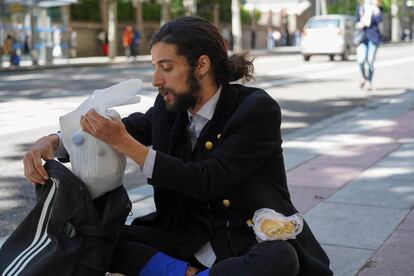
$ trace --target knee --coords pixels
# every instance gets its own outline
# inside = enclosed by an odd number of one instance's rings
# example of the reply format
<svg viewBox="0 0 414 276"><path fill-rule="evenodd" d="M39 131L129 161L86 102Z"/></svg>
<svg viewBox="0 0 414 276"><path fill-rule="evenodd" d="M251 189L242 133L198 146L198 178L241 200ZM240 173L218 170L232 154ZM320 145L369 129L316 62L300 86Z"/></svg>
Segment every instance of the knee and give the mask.
<svg viewBox="0 0 414 276"><path fill-rule="evenodd" d="M293 276L299 274L299 260L296 251L293 246L289 243L285 241L269 241L262 244L267 247L266 251L265 262L263 262L267 264L269 271L269 275L291 275Z"/></svg>

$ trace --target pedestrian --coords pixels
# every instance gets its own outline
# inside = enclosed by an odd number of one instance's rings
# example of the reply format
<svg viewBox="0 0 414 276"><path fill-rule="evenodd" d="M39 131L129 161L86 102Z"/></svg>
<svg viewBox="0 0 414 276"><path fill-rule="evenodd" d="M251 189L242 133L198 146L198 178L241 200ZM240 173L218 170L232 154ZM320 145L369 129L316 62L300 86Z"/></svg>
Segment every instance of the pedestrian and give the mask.
<svg viewBox="0 0 414 276"><path fill-rule="evenodd" d="M360 30L362 30L362 38L356 50L357 60L360 70L362 78L360 85L361 89L365 87L370 91L374 88L372 83L374 71L374 64L378 47L382 39L378 24L383 20L383 9L380 0L361 0L360 4L357 8L356 15L356 23L355 27ZM368 68L368 72L366 72L366 64Z"/></svg>
<svg viewBox="0 0 414 276"><path fill-rule="evenodd" d="M107 56L108 56L108 43L109 45L108 36L106 30L102 29L98 32L96 39L97 38L98 43L101 51L102 55Z"/></svg>
<svg viewBox="0 0 414 276"><path fill-rule="evenodd" d="M231 83L240 80L249 80L253 78L253 64L246 54L234 54L229 57L223 39L214 25L198 17L186 16L168 22L151 38L151 49L152 63L154 67L153 84L160 91L154 104L145 114L135 112L121 121L108 119L91 110L81 119L82 130L108 144L140 165L153 188L156 212L134 220L132 225L125 225L112 259L110 271L130 275L219 275L256 275L260 276L289 275L332 275L327 256L305 222L301 231L296 237L288 240L260 240L250 226L255 212L263 208L272 209L286 216L298 213L291 201L287 185L281 143L281 113L279 105L264 90ZM25 175L33 183L44 182L45 173L41 166L41 158L50 159L55 150L62 149L62 142L57 134L43 137L32 146L24 158Z"/></svg>
<svg viewBox="0 0 414 276"><path fill-rule="evenodd" d="M122 36L122 44L125 50L125 56L127 57L131 57L132 51L131 52L133 42L134 40L134 34L133 29L131 25L127 25L123 31Z"/></svg>
<svg viewBox="0 0 414 276"><path fill-rule="evenodd" d="M53 48L52 53L54 58L55 57L61 57L62 55L62 49L61 45L62 39L62 32L60 27L54 24L52 32Z"/></svg>
<svg viewBox="0 0 414 276"><path fill-rule="evenodd" d="M273 29L273 27L268 27L267 32L266 38L267 48L269 50L273 48L274 48L275 44Z"/></svg>
<svg viewBox="0 0 414 276"><path fill-rule="evenodd" d="M132 55L134 58L135 59L138 54L139 56L139 47L141 39L141 34L137 27L133 32L133 39L131 47L131 51Z"/></svg>
<svg viewBox="0 0 414 276"><path fill-rule="evenodd" d="M68 34L69 52L69 58L76 58L77 56L77 49L78 43L77 38L77 34L76 30L74 30L72 26L69 26L68 29Z"/></svg>

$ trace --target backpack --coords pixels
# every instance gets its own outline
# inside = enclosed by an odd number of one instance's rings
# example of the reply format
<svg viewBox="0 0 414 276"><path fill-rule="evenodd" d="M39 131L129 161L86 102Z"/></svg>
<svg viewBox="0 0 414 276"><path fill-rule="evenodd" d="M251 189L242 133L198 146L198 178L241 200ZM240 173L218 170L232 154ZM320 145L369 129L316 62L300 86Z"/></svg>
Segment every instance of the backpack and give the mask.
<svg viewBox="0 0 414 276"><path fill-rule="evenodd" d="M131 203L125 189L122 185L98 198L92 200L84 183L62 164L54 160L50 160L45 163L45 168L49 175L49 179L45 185L38 185L36 189L38 200L34 208L4 243L0 251L0 272L2 276L29 275L57 275L61 276L72 275L80 276L85 275L105 275L110 263L114 249L126 219L131 209Z"/></svg>

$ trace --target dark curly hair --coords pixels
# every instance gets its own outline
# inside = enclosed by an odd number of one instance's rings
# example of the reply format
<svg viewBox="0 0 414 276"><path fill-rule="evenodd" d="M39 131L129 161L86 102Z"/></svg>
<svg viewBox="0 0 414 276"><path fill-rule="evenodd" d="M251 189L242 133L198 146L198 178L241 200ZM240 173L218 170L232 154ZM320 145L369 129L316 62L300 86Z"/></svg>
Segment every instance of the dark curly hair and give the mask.
<svg viewBox="0 0 414 276"><path fill-rule="evenodd" d="M249 58L247 53L233 54L229 58L224 41L217 28L207 20L193 16L185 16L170 21L162 26L153 36L150 43L151 47L158 42L163 42L176 45L178 55L185 57L189 65L193 68L197 67L197 62L200 56L205 55L209 57L213 67L215 80L217 84L223 84L239 80L248 81L252 79L254 70L253 60Z"/></svg>

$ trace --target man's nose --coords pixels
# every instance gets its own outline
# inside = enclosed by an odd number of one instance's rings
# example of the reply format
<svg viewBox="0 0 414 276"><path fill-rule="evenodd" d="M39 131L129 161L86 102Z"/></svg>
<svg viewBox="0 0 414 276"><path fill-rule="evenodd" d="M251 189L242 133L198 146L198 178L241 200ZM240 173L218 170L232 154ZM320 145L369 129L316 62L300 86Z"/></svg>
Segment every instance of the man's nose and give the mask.
<svg viewBox="0 0 414 276"><path fill-rule="evenodd" d="M157 69L154 73L152 83L154 87L162 87L163 83L163 79L161 75L158 71Z"/></svg>

